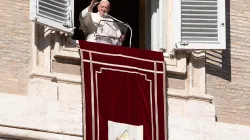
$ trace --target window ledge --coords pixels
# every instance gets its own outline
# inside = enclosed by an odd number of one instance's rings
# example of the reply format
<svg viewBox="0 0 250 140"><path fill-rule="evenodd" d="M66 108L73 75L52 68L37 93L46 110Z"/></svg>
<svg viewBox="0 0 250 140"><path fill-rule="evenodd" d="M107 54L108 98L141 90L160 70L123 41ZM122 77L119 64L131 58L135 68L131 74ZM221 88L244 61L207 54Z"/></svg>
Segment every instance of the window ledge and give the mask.
<svg viewBox="0 0 250 140"><path fill-rule="evenodd" d="M199 100L203 101L210 102L214 99L214 97L210 95L201 93L188 93L188 94L184 91L186 90L174 89L168 88L167 91L168 96L174 98L179 98L189 100Z"/></svg>
<svg viewBox="0 0 250 140"><path fill-rule="evenodd" d="M64 83L77 84L81 84L81 76L72 75L68 74L58 73L51 73L43 72L40 70L34 70L36 71L32 71L29 75L29 76L31 79L36 78L38 78L50 80L53 82Z"/></svg>

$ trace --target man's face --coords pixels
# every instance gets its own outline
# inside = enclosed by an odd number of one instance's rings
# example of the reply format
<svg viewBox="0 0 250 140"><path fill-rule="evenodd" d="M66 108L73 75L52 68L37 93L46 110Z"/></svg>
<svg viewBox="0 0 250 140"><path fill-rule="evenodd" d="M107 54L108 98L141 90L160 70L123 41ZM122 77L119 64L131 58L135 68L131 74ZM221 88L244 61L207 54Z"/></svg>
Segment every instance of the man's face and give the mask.
<svg viewBox="0 0 250 140"><path fill-rule="evenodd" d="M109 2L103 1L99 3L98 7L98 11L101 17L103 17L105 13L108 13L110 9L110 5Z"/></svg>

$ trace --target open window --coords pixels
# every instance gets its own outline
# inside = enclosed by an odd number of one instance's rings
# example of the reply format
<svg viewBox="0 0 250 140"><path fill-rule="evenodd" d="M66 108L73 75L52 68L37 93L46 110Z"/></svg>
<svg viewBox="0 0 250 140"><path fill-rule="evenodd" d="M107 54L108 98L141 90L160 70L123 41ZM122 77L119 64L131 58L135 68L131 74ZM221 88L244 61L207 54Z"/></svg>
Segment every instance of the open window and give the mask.
<svg viewBox="0 0 250 140"><path fill-rule="evenodd" d="M150 49L158 51L164 44L165 40L163 38L165 33L164 28L165 24L161 22L163 19L164 7L163 0L134 0L132 4L125 0L115 1L117 0L110 0L111 4L111 9L110 14L115 17L128 24L132 27L133 31L132 43L132 47L139 48ZM79 25L79 21L78 19L80 12L90 4L90 0L83 1L81 0L30 0L30 19L35 22L43 25L48 26L56 30L62 31L73 36L71 37L76 40L80 39L84 39L82 31L78 29ZM129 38L127 36L123 45L128 46L129 42ZM130 32L128 30L127 35L129 36ZM94 13L98 10L94 9Z"/></svg>
<svg viewBox="0 0 250 140"><path fill-rule="evenodd" d="M132 4L125 0L115 1L110 0L111 4L111 14L121 20L130 24L133 30L133 46L158 51L161 49L168 49L167 45L166 36L172 36L173 45L171 49L224 49L226 48L225 39L226 41L225 33L226 26L225 19L225 0L199 0L201 1L194 0L134 0ZM74 28L79 24L78 18L80 11L87 7L90 1L74 0L30 0L31 6L30 19L36 22L65 32L72 35L75 39L79 39L78 35L80 31ZM167 18L167 3L172 1L172 18ZM173 27L173 31L171 34L166 30L169 25L169 20L171 20Z"/></svg>
<svg viewBox="0 0 250 140"><path fill-rule="evenodd" d="M225 28L226 30L225 13L225 0L173 0L173 20L174 30L173 34L174 38L174 49L203 49L201 50L208 49L226 49L226 33Z"/></svg>

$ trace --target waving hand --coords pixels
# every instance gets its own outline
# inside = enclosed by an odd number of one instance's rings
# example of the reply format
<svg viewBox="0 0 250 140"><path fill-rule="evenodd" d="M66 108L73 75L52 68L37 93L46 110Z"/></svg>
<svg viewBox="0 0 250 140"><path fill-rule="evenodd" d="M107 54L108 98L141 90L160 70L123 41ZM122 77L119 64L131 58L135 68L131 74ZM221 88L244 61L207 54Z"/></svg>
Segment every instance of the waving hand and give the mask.
<svg viewBox="0 0 250 140"><path fill-rule="evenodd" d="M96 1L98 0L91 0L91 2L88 9L89 12L93 10L93 9L99 2Z"/></svg>

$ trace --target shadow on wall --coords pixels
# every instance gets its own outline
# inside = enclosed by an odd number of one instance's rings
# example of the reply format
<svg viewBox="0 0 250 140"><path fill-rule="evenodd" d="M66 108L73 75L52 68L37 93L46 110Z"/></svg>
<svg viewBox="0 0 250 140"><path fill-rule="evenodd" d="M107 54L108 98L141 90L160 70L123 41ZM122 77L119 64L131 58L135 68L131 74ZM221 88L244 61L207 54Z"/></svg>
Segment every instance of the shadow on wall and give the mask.
<svg viewBox="0 0 250 140"><path fill-rule="evenodd" d="M26 136L28 137L23 137L19 135L4 134L1 134L0 136L0 140L28 140L26 139L31 140L41 140L39 139L33 138Z"/></svg>
<svg viewBox="0 0 250 140"><path fill-rule="evenodd" d="M222 78L226 80L231 81L231 45L230 26L230 1L228 0L226 2L226 27L227 25L226 32L226 50L220 51L213 50L211 51L206 51L206 73L212 75Z"/></svg>
<svg viewBox="0 0 250 140"><path fill-rule="evenodd" d="M54 49L55 42L53 41L54 39L55 34L53 33L54 31L53 29L47 28L44 26L36 23L35 26L35 38L34 43L37 48L39 52L44 52L44 51L47 47L51 46L51 49Z"/></svg>

